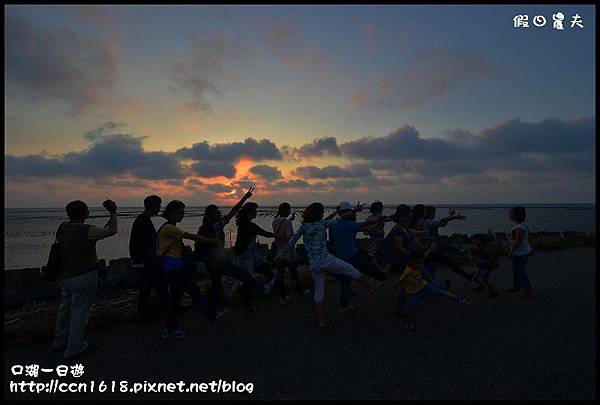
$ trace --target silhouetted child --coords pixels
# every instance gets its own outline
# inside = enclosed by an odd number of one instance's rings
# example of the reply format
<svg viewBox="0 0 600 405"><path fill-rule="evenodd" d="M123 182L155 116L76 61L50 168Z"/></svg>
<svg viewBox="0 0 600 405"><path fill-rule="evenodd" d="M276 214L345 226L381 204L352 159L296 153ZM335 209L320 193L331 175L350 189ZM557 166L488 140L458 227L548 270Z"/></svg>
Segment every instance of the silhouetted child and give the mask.
<svg viewBox="0 0 600 405"><path fill-rule="evenodd" d="M466 298L458 296L448 291L440 289L425 281L421 273L425 262L425 256L423 250L414 250L410 252L407 266L396 284L395 288L400 286L398 298L395 308L396 315L409 318L411 317L410 311L422 298L441 295L454 300L465 308L471 304ZM406 331L415 329L415 323L412 319L405 327ZM412 314L413 319L415 314Z"/></svg>
<svg viewBox="0 0 600 405"><path fill-rule="evenodd" d="M509 212L510 221L515 224L511 231L510 246L506 255L512 260L513 276L513 287L506 291L517 292L520 297L529 299L533 299L532 288L525 269L528 260L532 253L532 249L529 243L529 229L524 223L526 216L526 212L524 207L519 206L512 208Z"/></svg>
<svg viewBox="0 0 600 405"><path fill-rule="evenodd" d="M472 245L469 254L472 257L476 258L478 262L477 264L478 272L474 281L479 285L473 290L480 291L485 291L486 289L490 291L489 297L493 298L498 296L498 293L489 280L492 271L497 269L499 267L496 256L492 248L489 236L485 234L475 234L472 238Z"/></svg>

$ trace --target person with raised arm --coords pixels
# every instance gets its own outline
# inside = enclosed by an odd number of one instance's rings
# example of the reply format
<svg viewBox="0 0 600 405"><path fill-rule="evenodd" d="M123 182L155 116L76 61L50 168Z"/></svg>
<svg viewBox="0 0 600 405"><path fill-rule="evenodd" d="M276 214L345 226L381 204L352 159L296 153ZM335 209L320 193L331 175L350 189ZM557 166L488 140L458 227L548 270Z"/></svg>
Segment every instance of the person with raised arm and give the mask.
<svg viewBox="0 0 600 405"><path fill-rule="evenodd" d="M339 204L338 214L344 217L344 219L332 225L329 230L330 241L333 245L334 255L338 258L349 263L361 272L382 283L386 278L387 272L373 260L373 258L358 247L356 241L356 234L359 232L365 232L390 220L387 217L381 216L374 220L363 222L356 222L356 212L349 202L343 201ZM341 283L340 302L339 312L353 311L355 307L349 303L349 297L351 293L351 283L352 279L344 276L333 275Z"/></svg>
<svg viewBox="0 0 600 405"><path fill-rule="evenodd" d="M58 279L58 284L61 291L61 297L56 324L53 345L55 354L59 355L64 354L64 359L77 360L96 351L99 347L89 344L85 339L85 332L91 311L92 306L95 301L100 267L96 251L96 242L102 239L113 236L117 233L118 228L117 213L117 205L112 201L108 199L102 203L104 207L109 213L110 217L104 228L84 223L89 217L89 209L85 202L79 200L68 202L66 210L69 220L61 224L57 230L56 237L60 248L62 263Z"/></svg>
<svg viewBox="0 0 600 405"><path fill-rule="evenodd" d="M270 283L263 284L254 279L251 274L234 264L228 257L224 247L225 237L224 228L237 213L246 201L252 197L254 190L251 186L237 204L233 206L229 213L223 216L217 206L213 204L206 207L204 216L197 234L212 239L217 239L222 242L217 245L212 245L196 243L195 248L195 256L197 261L203 261L207 268L211 282L211 292L209 296L209 304L216 310L222 298L221 291L223 276L229 276L243 283L243 299L244 307L247 312L254 312L255 308L252 304L251 293L252 287L267 295L271 290L276 280L273 278Z"/></svg>
<svg viewBox="0 0 600 405"><path fill-rule="evenodd" d="M238 266L250 273L258 273L264 276L269 283L274 282L280 294L280 304L285 305L289 300L286 287L282 280L273 273L268 262L258 253L256 240L258 235L268 238L274 238L275 235L271 232L265 230L252 221L257 216L258 208L258 204L251 202L244 204L238 212L236 217L237 233L234 249L237 259Z"/></svg>
<svg viewBox="0 0 600 405"><path fill-rule="evenodd" d="M227 311L215 311L211 306L207 304L200 288L193 279L196 267L188 265L189 259L192 254L191 249L183 243L184 239L200 243L206 243L215 246L221 244L220 240L189 233L176 226L183 220L185 213L185 204L177 199L167 203L162 216L168 221L159 228L158 233L159 246L156 254L161 260L161 265L166 277L169 286L170 292L166 329L162 332L162 337L166 339L174 338L179 339L185 337L185 332L178 328L178 320L179 304L185 292L190 295L195 307L211 325L216 325L227 315Z"/></svg>
<svg viewBox="0 0 600 405"><path fill-rule="evenodd" d="M324 307L325 289L325 273L344 275L356 280L372 293L375 289L366 276L362 274L354 267L348 263L330 254L327 249L327 236L326 232L329 227L345 218L350 217L354 213L360 211L365 204L358 203L355 208L337 217L339 208L329 216L324 219L324 205L318 202L314 202L305 209L302 224L290 240L289 245L293 247L302 236L307 251L314 284L314 297L316 313L319 328L325 328L329 322L326 316Z"/></svg>

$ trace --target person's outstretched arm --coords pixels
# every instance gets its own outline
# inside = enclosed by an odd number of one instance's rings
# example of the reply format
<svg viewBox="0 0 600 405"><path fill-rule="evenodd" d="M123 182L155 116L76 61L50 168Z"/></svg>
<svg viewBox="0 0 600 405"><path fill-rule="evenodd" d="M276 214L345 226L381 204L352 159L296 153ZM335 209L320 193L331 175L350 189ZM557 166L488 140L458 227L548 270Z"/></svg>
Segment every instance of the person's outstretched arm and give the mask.
<svg viewBox="0 0 600 405"><path fill-rule="evenodd" d="M201 235L195 234L191 234L187 232L184 232L183 237L183 239L191 240L195 242L200 243L214 245L218 245L222 243L222 241L218 239L215 239L207 238Z"/></svg>
<svg viewBox="0 0 600 405"><path fill-rule="evenodd" d="M256 189L254 187L250 187L247 192L240 200L237 204L233 206L231 210L225 217L228 221L232 219L247 200L252 197L253 193Z"/></svg>
<svg viewBox="0 0 600 405"><path fill-rule="evenodd" d="M378 219L361 223L361 225L359 229L359 231L363 232L368 231L376 227L381 224L385 223L388 217L380 216Z"/></svg>
<svg viewBox="0 0 600 405"><path fill-rule="evenodd" d="M103 204L106 210L110 213L110 217L106 225L102 228L94 226L91 226L88 232L88 239L93 240L99 240L116 234L118 230L117 212L117 204L110 200L106 200Z"/></svg>
<svg viewBox="0 0 600 405"><path fill-rule="evenodd" d="M267 238L274 238L274 233L269 231L265 230L256 224L252 222L251 224L253 225L254 231L256 234Z"/></svg>
<svg viewBox="0 0 600 405"><path fill-rule="evenodd" d="M443 218L439 220L439 226L442 227L446 226L450 221L455 220L465 220L466 218L467 217L459 213L457 214L453 213L447 217Z"/></svg>
<svg viewBox="0 0 600 405"><path fill-rule="evenodd" d="M302 224L290 239L288 243L289 246L294 247L297 242L303 234L304 230Z"/></svg>

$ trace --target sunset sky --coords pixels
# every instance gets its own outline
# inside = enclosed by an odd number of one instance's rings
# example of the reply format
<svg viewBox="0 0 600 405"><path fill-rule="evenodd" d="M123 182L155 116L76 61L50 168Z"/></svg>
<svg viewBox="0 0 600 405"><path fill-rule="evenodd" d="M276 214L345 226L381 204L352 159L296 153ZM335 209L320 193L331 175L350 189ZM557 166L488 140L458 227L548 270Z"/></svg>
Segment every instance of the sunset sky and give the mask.
<svg viewBox="0 0 600 405"><path fill-rule="evenodd" d="M69 200L81 199L97 207L107 195L122 206L140 206L145 195L158 194L166 201L177 197L190 205L233 204L249 184L258 187L255 200L260 204L356 201L382 200L385 204L412 203L570 203L595 202L595 7L588 5L558 6L64 6L5 6L5 202L7 207L63 207ZM530 28L513 28L514 15L529 14ZM564 31L553 29L553 13L564 13ZM549 21L545 27L535 27L532 18L541 14ZM583 28L570 26L574 14L581 16Z"/></svg>

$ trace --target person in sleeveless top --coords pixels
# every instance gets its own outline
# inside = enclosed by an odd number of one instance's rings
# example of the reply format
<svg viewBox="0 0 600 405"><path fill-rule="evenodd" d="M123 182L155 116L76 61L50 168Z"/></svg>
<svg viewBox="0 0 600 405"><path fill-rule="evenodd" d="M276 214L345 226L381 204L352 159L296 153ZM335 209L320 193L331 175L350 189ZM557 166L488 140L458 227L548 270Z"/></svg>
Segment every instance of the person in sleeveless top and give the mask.
<svg viewBox="0 0 600 405"><path fill-rule="evenodd" d="M529 229L524 223L526 216L526 212L525 208L521 206L513 207L509 212L509 216L514 225L511 231L510 246L506 255L512 260L513 278L513 287L506 291L517 292L520 297L530 299L534 299L532 288L527 274L525 270L527 262L532 252L529 242Z"/></svg>
<svg viewBox="0 0 600 405"><path fill-rule="evenodd" d="M69 220L60 225L57 231L57 238L60 248L62 259L62 264L58 282L61 292L61 299L56 324L53 345L56 356L63 354L65 359L73 360L95 352L99 347L89 344L85 339L85 331L96 295L98 280L98 272L100 268L96 251L96 241L117 234L117 205L111 200L104 201L103 205L110 215L107 224L102 228L84 223L89 216L89 209L85 202L77 200L67 203L66 210Z"/></svg>

